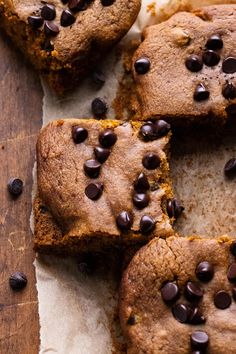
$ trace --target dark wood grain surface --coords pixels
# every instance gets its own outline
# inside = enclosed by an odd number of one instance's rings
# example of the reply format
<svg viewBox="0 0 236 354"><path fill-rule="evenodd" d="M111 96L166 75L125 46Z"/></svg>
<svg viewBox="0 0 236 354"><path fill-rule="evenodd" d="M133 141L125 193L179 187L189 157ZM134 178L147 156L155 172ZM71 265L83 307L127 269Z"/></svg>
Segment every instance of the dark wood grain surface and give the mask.
<svg viewBox="0 0 236 354"><path fill-rule="evenodd" d="M37 295L35 284L35 275L33 263L34 255L32 248L32 235L30 230L29 221L31 209L32 169L34 164L35 144L38 132L41 126L42 112L42 91L38 75L23 58L21 54L17 52L5 37L0 36L0 50L1 54L0 65L0 354L33 354L38 353L39 345L39 329ZM26 272L28 279L28 285L23 291L16 293L11 290L8 283L9 275L16 270ZM8 178L19 176L24 182L24 190L21 196L15 200L11 198L7 190Z"/></svg>

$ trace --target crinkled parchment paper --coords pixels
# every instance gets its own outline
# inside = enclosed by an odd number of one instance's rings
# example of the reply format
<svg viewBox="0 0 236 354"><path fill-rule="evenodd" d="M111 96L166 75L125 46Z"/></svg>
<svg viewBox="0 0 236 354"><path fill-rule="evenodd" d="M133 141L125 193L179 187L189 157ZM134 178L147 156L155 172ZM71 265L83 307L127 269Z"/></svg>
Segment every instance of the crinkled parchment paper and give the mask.
<svg viewBox="0 0 236 354"><path fill-rule="evenodd" d="M114 344L114 333L111 328L117 307L118 287L119 283L109 266L98 268L93 275L87 275L81 272L78 267L78 260L74 258L61 258L54 256L47 256L37 255L35 263L39 304L40 329L40 337L41 341L40 354L98 354L119 353L119 349ZM224 178L223 169L225 162L230 158L236 155L236 147L235 134L230 128L218 137L202 132L194 135L187 132L173 139L171 167L174 185L177 194L185 206L185 213L176 225L178 231L184 235L195 234L214 236L228 233L235 234L236 222L235 217L236 181L229 181ZM91 117L90 107L92 99L96 97L103 97L111 108L111 103L115 97L119 80L122 74L122 65L116 50L102 63L102 69L106 76L106 84L99 90L94 86L89 78L71 95L63 99L56 98L43 82L44 89L43 126L53 119L76 117ZM133 38L138 38L142 29L147 25L159 22L167 18L173 13L179 10L215 3L227 3L236 1L184 0L162 0L156 1L144 0L139 17L128 35L128 39ZM109 108L108 117L113 118L114 112Z"/></svg>

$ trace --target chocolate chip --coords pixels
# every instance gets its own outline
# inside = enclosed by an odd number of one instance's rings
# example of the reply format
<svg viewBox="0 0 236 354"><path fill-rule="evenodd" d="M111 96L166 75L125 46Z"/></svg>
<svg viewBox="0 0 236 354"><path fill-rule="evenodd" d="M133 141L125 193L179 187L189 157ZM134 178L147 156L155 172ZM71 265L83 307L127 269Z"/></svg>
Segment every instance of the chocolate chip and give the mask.
<svg viewBox="0 0 236 354"><path fill-rule="evenodd" d="M44 32L46 36L55 36L59 33L59 29L58 25L53 22L45 21L44 26Z"/></svg>
<svg viewBox="0 0 236 354"><path fill-rule="evenodd" d="M230 251L232 254L232 255L236 256L236 240L232 242L230 246Z"/></svg>
<svg viewBox="0 0 236 354"><path fill-rule="evenodd" d="M32 29L36 29L40 28L43 24L44 21L43 20L40 16L29 16L28 19L28 23L31 27Z"/></svg>
<svg viewBox="0 0 236 354"><path fill-rule="evenodd" d="M224 171L225 175L228 177L232 177L236 175L236 158L232 158L225 164Z"/></svg>
<svg viewBox="0 0 236 354"><path fill-rule="evenodd" d="M233 287L232 291L232 295L235 302L236 300L236 287Z"/></svg>
<svg viewBox="0 0 236 354"><path fill-rule="evenodd" d="M198 279L203 282L208 282L212 279L214 275L214 271L213 267L209 262L205 261L204 261L200 263L199 263L197 267L195 272Z"/></svg>
<svg viewBox="0 0 236 354"><path fill-rule="evenodd" d="M229 57L225 59L222 64L222 69L224 73L235 73L236 71L236 58L232 57Z"/></svg>
<svg viewBox="0 0 236 354"><path fill-rule="evenodd" d="M11 275L9 279L9 283L10 287L14 290L20 290L26 287L27 283L27 278L25 274L17 271Z"/></svg>
<svg viewBox="0 0 236 354"><path fill-rule="evenodd" d="M63 13L62 11L60 22L61 26L65 27L70 26L74 23L76 19L72 12L68 9L64 10L63 9Z"/></svg>
<svg viewBox="0 0 236 354"><path fill-rule="evenodd" d="M113 4L115 0L101 0L102 5L105 6L109 6Z"/></svg>
<svg viewBox="0 0 236 354"><path fill-rule="evenodd" d="M150 199L148 194L142 193L135 193L133 196L133 204L139 209L143 209L148 206Z"/></svg>
<svg viewBox="0 0 236 354"><path fill-rule="evenodd" d="M201 70L203 66L203 62L201 57L197 55L193 54L187 58L185 63L188 70L190 70L192 72L197 72Z"/></svg>
<svg viewBox="0 0 236 354"><path fill-rule="evenodd" d="M40 205L39 209L42 214L48 213L47 212L48 210L46 206L42 205Z"/></svg>
<svg viewBox="0 0 236 354"><path fill-rule="evenodd" d="M188 305L182 304L177 304L172 307L172 313L175 319L181 323L186 323L188 322L188 318L190 313L190 307Z"/></svg>
<svg viewBox="0 0 236 354"><path fill-rule="evenodd" d="M155 222L152 217L146 215L142 216L142 217L140 221L140 230L141 234L145 235L149 234L154 230L155 226Z"/></svg>
<svg viewBox="0 0 236 354"><path fill-rule="evenodd" d="M92 74L92 78L95 84L100 85L98 86L102 86L104 84L106 79L104 73L99 69L95 69Z"/></svg>
<svg viewBox="0 0 236 354"><path fill-rule="evenodd" d="M171 302L176 301L179 296L179 290L178 286L175 283L171 282L167 282L161 289L161 295L164 302Z"/></svg>
<svg viewBox="0 0 236 354"><path fill-rule="evenodd" d="M154 139L155 137L155 127L153 123L151 122L147 122L141 126L139 133L140 135L145 141L149 141Z"/></svg>
<svg viewBox="0 0 236 354"><path fill-rule="evenodd" d="M108 109L107 104L102 98L96 98L92 101L91 106L91 108L92 112L95 117L100 118L106 113Z"/></svg>
<svg viewBox="0 0 236 354"><path fill-rule="evenodd" d="M159 138L164 136L167 135L171 128L170 123L169 125L166 121L162 120L157 120L155 123L155 133L156 137L158 137Z"/></svg>
<svg viewBox="0 0 236 354"><path fill-rule="evenodd" d="M101 165L97 160L91 159L92 160L87 160L84 164L84 170L87 175L91 178L97 178L99 176Z"/></svg>
<svg viewBox="0 0 236 354"><path fill-rule="evenodd" d="M142 162L143 166L147 169L149 170L153 170L159 167L161 162L161 160L158 155L157 155L153 153L148 153L143 157Z"/></svg>
<svg viewBox="0 0 236 354"><path fill-rule="evenodd" d="M223 48L223 41L220 35L219 34L215 34L211 36L208 40L206 44L206 46L208 49L215 50L219 50Z"/></svg>
<svg viewBox="0 0 236 354"><path fill-rule="evenodd" d="M103 190L103 184L99 183L90 183L85 189L85 193L88 198L92 200L97 200L101 197Z"/></svg>
<svg viewBox="0 0 236 354"><path fill-rule="evenodd" d="M209 92L204 85L205 84L199 83L201 84L198 84L195 90L194 95L194 100L199 101L207 100L209 98L210 94Z"/></svg>
<svg viewBox="0 0 236 354"><path fill-rule="evenodd" d="M128 319L127 322L128 325L135 325L136 321L136 319L135 315L131 314Z"/></svg>
<svg viewBox="0 0 236 354"><path fill-rule="evenodd" d="M104 163L107 159L109 156L111 151L109 149L98 146L94 148L94 152L97 160L101 163Z"/></svg>
<svg viewBox="0 0 236 354"><path fill-rule="evenodd" d="M236 89L232 83L227 83L223 86L222 91L222 95L227 99L232 99L236 98Z"/></svg>
<svg viewBox="0 0 236 354"><path fill-rule="evenodd" d="M147 58L141 58L137 60L136 61L134 65L136 73L141 75L145 74L149 71L150 67L150 60Z"/></svg>
<svg viewBox="0 0 236 354"><path fill-rule="evenodd" d="M188 323L194 325L198 325L202 324L206 322L206 318L204 317L202 313L198 307L193 307L195 308L191 308L188 319Z"/></svg>
<svg viewBox="0 0 236 354"><path fill-rule="evenodd" d="M222 310L227 308L231 305L232 299L231 301L231 296L226 292L222 290L216 293L214 297L214 303L217 308Z"/></svg>
<svg viewBox="0 0 236 354"><path fill-rule="evenodd" d="M136 180L135 179L134 185L134 189L138 192L145 192L149 190L150 189L150 185L146 176L144 173L140 173Z"/></svg>
<svg viewBox="0 0 236 354"><path fill-rule="evenodd" d="M197 283L189 281L190 282L187 282L185 289L185 294L186 298L190 301L196 301L200 300L203 296L203 291L202 289Z"/></svg>
<svg viewBox="0 0 236 354"><path fill-rule="evenodd" d="M51 4L47 4L43 6L41 12L41 17L45 20L51 21L55 19L56 15L56 13L55 6Z"/></svg>
<svg viewBox="0 0 236 354"><path fill-rule="evenodd" d="M230 282L235 282L236 280L236 263L232 263L229 267L227 273L227 277Z"/></svg>
<svg viewBox="0 0 236 354"><path fill-rule="evenodd" d="M220 55L216 52L212 50L208 50L203 53L203 61L205 64L206 65L210 67L214 66L218 64L220 60Z"/></svg>
<svg viewBox="0 0 236 354"><path fill-rule="evenodd" d="M78 144L83 142L87 139L88 135L88 133L87 129L84 128L79 126L74 126L72 129L72 137L74 141L75 144Z"/></svg>
<svg viewBox="0 0 236 354"><path fill-rule="evenodd" d="M113 129L107 128L109 129L106 129L99 134L99 141L102 146L106 148L110 148L111 147L116 143L117 139L117 135L115 134Z"/></svg>
<svg viewBox="0 0 236 354"><path fill-rule="evenodd" d="M41 46L42 50L44 50L50 52L54 50L54 46L50 39L48 38L46 38L46 39Z"/></svg>
<svg viewBox="0 0 236 354"><path fill-rule="evenodd" d="M130 213L126 211L123 211L117 216L116 221L117 227L122 231L129 231L131 228L133 222L133 218L131 214Z"/></svg>
<svg viewBox="0 0 236 354"><path fill-rule="evenodd" d="M14 196L18 196L22 193L23 189L23 181L21 179L17 178L10 178L8 182L8 189L9 193L13 195Z"/></svg>
<svg viewBox="0 0 236 354"><path fill-rule="evenodd" d="M193 349L202 350L206 349L209 343L209 338L206 332L202 331L196 331L192 333L191 338L191 345Z"/></svg>
<svg viewBox="0 0 236 354"><path fill-rule="evenodd" d="M75 12L85 10L87 8L86 4L86 0L69 0L68 6L70 10L74 11Z"/></svg>
<svg viewBox="0 0 236 354"><path fill-rule="evenodd" d="M172 218L172 217L177 218L180 216L184 209L184 207L180 205L179 201L175 199L174 199L167 201L167 212L169 217Z"/></svg>

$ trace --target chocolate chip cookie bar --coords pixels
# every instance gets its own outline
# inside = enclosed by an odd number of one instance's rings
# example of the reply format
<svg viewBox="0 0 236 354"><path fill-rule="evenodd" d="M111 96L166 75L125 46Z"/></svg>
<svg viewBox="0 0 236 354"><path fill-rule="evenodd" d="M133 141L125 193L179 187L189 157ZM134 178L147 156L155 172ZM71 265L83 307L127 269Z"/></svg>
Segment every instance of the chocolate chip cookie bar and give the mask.
<svg viewBox="0 0 236 354"><path fill-rule="evenodd" d="M146 28L143 35L144 39L134 55L133 62L133 74L138 98L133 102L133 109L136 113L138 119L162 118L179 125L194 122L224 124L228 118L236 118L236 49L234 44L236 39L236 5L216 5L203 8L193 13L181 12L173 15L168 21Z"/></svg>
<svg viewBox="0 0 236 354"><path fill-rule="evenodd" d="M28 0L16 1L0 0L0 25L11 38L14 42L31 61L48 79L50 85L56 89L59 93L63 93L67 88L73 88L75 84L80 82L82 77L107 51L125 35L135 20L140 8L140 0L53 0L49 2L37 0L36 1Z"/></svg>
<svg viewBox="0 0 236 354"><path fill-rule="evenodd" d="M171 223L183 209L172 198L171 184L168 175L169 167L167 158L170 135L170 125L162 120L154 121L143 124L139 122L126 122L107 120L67 119L52 122L42 129L37 144L37 167L38 195L35 201L35 250L45 252L51 251L66 253L76 253L86 251L98 251L104 248L116 245L130 245L138 243L144 243L156 236L167 237L173 234Z"/></svg>
<svg viewBox="0 0 236 354"><path fill-rule="evenodd" d="M225 236L217 239L203 239L195 237L184 238L180 237L171 237L165 240L156 238L137 252L126 270L122 281L120 303L120 317L123 330L128 342L128 353L137 354L143 353L148 354L178 354L195 353L234 354L236 350L236 345L234 341L236 330L236 242Z"/></svg>

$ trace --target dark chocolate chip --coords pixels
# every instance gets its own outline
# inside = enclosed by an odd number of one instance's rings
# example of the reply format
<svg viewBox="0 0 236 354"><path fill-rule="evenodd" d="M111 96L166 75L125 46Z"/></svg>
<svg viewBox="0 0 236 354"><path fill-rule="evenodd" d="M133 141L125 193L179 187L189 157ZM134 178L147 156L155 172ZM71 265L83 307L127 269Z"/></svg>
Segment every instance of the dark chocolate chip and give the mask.
<svg viewBox="0 0 236 354"><path fill-rule="evenodd" d="M202 313L198 307L194 307L193 309L192 307L188 318L188 323L192 324L193 325L198 325L202 324L206 322L206 318L204 317Z"/></svg>
<svg viewBox="0 0 236 354"><path fill-rule="evenodd" d="M98 97L93 100L91 104L91 108L92 112L95 117L100 118L103 116L104 116L108 109L107 104L103 99Z"/></svg>
<svg viewBox="0 0 236 354"><path fill-rule="evenodd" d="M219 34L215 34L211 36L208 40L206 44L206 46L208 49L215 50L219 50L223 48L223 41L220 35Z"/></svg>
<svg viewBox="0 0 236 354"><path fill-rule="evenodd" d="M28 23L31 27L32 29L36 29L40 28L43 24L44 21L43 20L40 16L29 16L28 19Z"/></svg>
<svg viewBox="0 0 236 354"><path fill-rule="evenodd" d="M225 164L224 171L225 175L228 177L232 177L236 175L236 158L232 158Z"/></svg>
<svg viewBox="0 0 236 354"><path fill-rule="evenodd" d="M172 307L172 313L175 319L181 323L187 323L188 321L189 316L190 312L190 307L188 305L182 304L177 304Z"/></svg>
<svg viewBox="0 0 236 354"><path fill-rule="evenodd" d="M88 135L88 133L87 129L84 128L79 126L74 126L72 129L72 137L74 141L75 144L79 144L83 142L87 139Z"/></svg>
<svg viewBox="0 0 236 354"><path fill-rule="evenodd" d="M231 301L231 296L226 292L222 290L216 293L214 297L214 303L217 308L222 310L227 308L231 305L232 299Z"/></svg>
<svg viewBox="0 0 236 354"><path fill-rule="evenodd" d="M92 160L87 160L84 164L84 170L87 175L91 178L97 178L99 176L101 165L97 160L91 159Z"/></svg>
<svg viewBox="0 0 236 354"><path fill-rule="evenodd" d="M161 289L161 295L164 302L168 302L167 303L176 301L179 296L179 290L178 286L175 283L171 282L167 282Z"/></svg>
<svg viewBox="0 0 236 354"><path fill-rule="evenodd" d="M140 135L145 141L149 141L155 139L155 128L153 123L151 122L147 122L141 126L139 133Z"/></svg>
<svg viewBox="0 0 236 354"><path fill-rule="evenodd" d="M101 197L103 190L103 184L99 183L90 183L85 189L85 193L88 198L92 200L97 200Z"/></svg>
<svg viewBox="0 0 236 354"><path fill-rule="evenodd" d="M114 130L109 128L107 129L106 129L99 134L99 141L102 146L106 148L110 148L111 147L115 144L117 140L117 136L114 131Z"/></svg>
<svg viewBox="0 0 236 354"><path fill-rule="evenodd" d="M185 290L185 294L186 298L190 301L196 301L200 300L203 296L203 291L202 289L197 283L189 281L186 285Z"/></svg>
<svg viewBox="0 0 236 354"><path fill-rule="evenodd" d="M146 215L142 216L142 217L140 221L140 230L141 234L145 235L149 234L154 230L155 226L155 222L152 217Z"/></svg>
<svg viewBox="0 0 236 354"><path fill-rule="evenodd" d="M85 10L87 7L86 0L69 0L68 5L69 9L75 12Z"/></svg>
<svg viewBox="0 0 236 354"><path fill-rule="evenodd" d="M206 349L209 343L209 338L206 332L202 331L196 331L192 333L191 338L191 344L192 348L198 350L202 350Z"/></svg>
<svg viewBox="0 0 236 354"><path fill-rule="evenodd" d="M65 27L70 26L74 23L76 19L72 12L68 9L64 10L63 9L63 13L62 11L60 22L61 26Z"/></svg>
<svg viewBox="0 0 236 354"><path fill-rule="evenodd" d="M13 195L14 196L18 196L22 193L23 189L23 181L21 179L17 178L10 178L8 182L8 189L9 193Z"/></svg>
<svg viewBox="0 0 236 354"><path fill-rule="evenodd" d="M135 193L133 196L133 204L139 209L143 209L148 206L150 199L149 195L145 193Z"/></svg>
<svg viewBox="0 0 236 354"><path fill-rule="evenodd" d="M236 71L236 58L232 57L229 57L225 59L222 64L222 69L224 73L235 73Z"/></svg>
<svg viewBox="0 0 236 354"><path fill-rule="evenodd" d="M59 32L59 26L53 22L47 21L45 21L44 26L44 32L46 36L56 36Z"/></svg>
<svg viewBox="0 0 236 354"><path fill-rule="evenodd" d="M172 218L172 217L177 218L180 216L184 209L184 207L180 205L179 201L175 199L174 199L167 201L167 212L169 217Z"/></svg>
<svg viewBox="0 0 236 354"><path fill-rule="evenodd" d="M17 271L11 275L9 279L9 283L10 287L14 290L20 290L26 287L27 283L27 278L25 274Z"/></svg>
<svg viewBox="0 0 236 354"><path fill-rule="evenodd" d="M209 98L210 94L209 92L204 85L204 84L200 83L202 84L198 84L195 90L194 95L194 100L199 101L207 100Z"/></svg>
<svg viewBox="0 0 236 354"><path fill-rule="evenodd" d="M236 263L232 263L229 267L227 273L227 277L230 282L235 282L236 280Z"/></svg>
<svg viewBox="0 0 236 354"><path fill-rule="evenodd" d="M117 216L116 221L117 227L122 231L129 231L131 228L133 222L133 218L131 214L130 213L126 211L123 211Z"/></svg>
<svg viewBox="0 0 236 354"><path fill-rule="evenodd" d="M141 75L145 74L149 71L150 67L150 60L147 58L141 58L137 60L136 61L134 65L136 73Z"/></svg>
<svg viewBox="0 0 236 354"><path fill-rule="evenodd" d="M113 4L115 0L101 0L102 5L105 6L109 6Z"/></svg>
<svg viewBox="0 0 236 354"><path fill-rule="evenodd" d="M171 128L170 123L169 125L166 121L162 120L157 120L155 123L155 134L157 138L163 137L163 136L167 135Z"/></svg>
<svg viewBox="0 0 236 354"><path fill-rule="evenodd" d="M232 295L235 302L236 300L236 287L233 287L232 291Z"/></svg>
<svg viewBox="0 0 236 354"><path fill-rule="evenodd" d="M128 325L135 325L136 321L136 319L135 315L131 314L128 319L127 322Z"/></svg>
<svg viewBox="0 0 236 354"><path fill-rule="evenodd" d="M222 91L222 95L227 99L232 99L236 98L236 90L235 86L231 83L227 83L223 86Z"/></svg>
<svg viewBox="0 0 236 354"><path fill-rule="evenodd" d="M101 86L105 83L106 79L104 73L99 69L95 69L92 74L92 78L94 83L100 86Z"/></svg>
<svg viewBox="0 0 236 354"><path fill-rule="evenodd" d="M134 183L134 189L138 192L145 192L149 190L150 189L150 185L146 176L144 173L140 173L135 182Z"/></svg>
<svg viewBox="0 0 236 354"><path fill-rule="evenodd" d="M213 279L214 273L214 269L212 265L208 262L206 261L202 261L204 262L199 263L197 267L195 272L198 279L203 282L208 282Z"/></svg>
<svg viewBox="0 0 236 354"><path fill-rule="evenodd" d="M41 47L43 51L44 50L50 52L54 50L54 46L50 39L48 38L42 43Z"/></svg>
<svg viewBox="0 0 236 354"><path fill-rule="evenodd" d="M146 169L151 170L158 168L160 166L161 160L158 155L157 155L153 153L148 153L143 157L142 162L143 165Z"/></svg>
<svg viewBox="0 0 236 354"><path fill-rule="evenodd" d="M197 55L193 54L187 58L185 63L188 70L190 70L192 72L197 72L201 70L203 66L203 62L201 57Z"/></svg>
<svg viewBox="0 0 236 354"><path fill-rule="evenodd" d="M232 242L230 246L230 251L232 254L232 255L236 256L236 240Z"/></svg>
<svg viewBox="0 0 236 354"><path fill-rule="evenodd" d="M94 152L97 160L101 163L104 163L107 159L109 156L111 151L109 149L98 146L94 148Z"/></svg>
<svg viewBox="0 0 236 354"><path fill-rule="evenodd" d="M51 21L55 19L56 15L56 13L55 6L51 4L47 4L43 6L41 12L41 17L45 20Z"/></svg>
<svg viewBox="0 0 236 354"><path fill-rule="evenodd" d="M220 55L216 52L212 50L208 50L203 53L203 61L205 64L206 65L210 67L214 66L218 64L220 60Z"/></svg>

